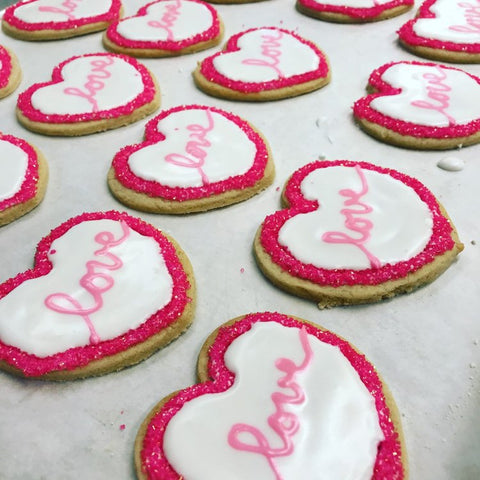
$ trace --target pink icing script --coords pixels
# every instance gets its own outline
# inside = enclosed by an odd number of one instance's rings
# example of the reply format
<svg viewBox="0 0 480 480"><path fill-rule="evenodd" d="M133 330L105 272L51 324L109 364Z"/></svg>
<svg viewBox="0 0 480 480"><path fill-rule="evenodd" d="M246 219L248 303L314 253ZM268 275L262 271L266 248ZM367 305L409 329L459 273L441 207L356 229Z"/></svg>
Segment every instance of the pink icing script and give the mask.
<svg viewBox="0 0 480 480"><path fill-rule="evenodd" d="M87 77L87 81L84 85L84 90L76 87L68 87L64 89L64 94L78 96L84 98L92 105L92 111L96 113L99 109L97 101L95 97L98 91L104 90L105 84L102 80L106 79L111 77L111 73L105 68L115 63L114 59L107 56L105 58L93 60L89 63L92 67L91 72Z"/></svg>
<svg viewBox="0 0 480 480"><path fill-rule="evenodd" d="M261 46L261 54L271 60L269 61L264 59L248 58L242 61L242 64L257 66L265 66L273 69L277 74L279 78L284 78L284 75L278 66L280 62L280 57L282 53L280 49L281 45L279 40L283 37L283 33L280 31L276 31L277 36L270 34L264 34L260 37L263 39Z"/></svg>
<svg viewBox="0 0 480 480"><path fill-rule="evenodd" d="M370 232L373 227L373 223L369 220L365 218L354 217L357 215L364 215L372 212L373 208L361 201L362 197L370 191L364 174L360 166L356 164L355 169L362 183L362 187L360 192L356 192L350 189L341 189L338 194L348 198L344 202L344 207L351 207L342 209L340 213L345 216L345 227L352 231L360 234L360 238L355 238L345 233L338 231L330 231L323 234L322 239L324 242L336 244L347 244L352 245L360 249L367 257L370 262L372 268L381 268L381 261L364 246L370 237Z"/></svg>
<svg viewBox="0 0 480 480"><path fill-rule="evenodd" d="M202 148L207 148L211 146L211 143L206 138L208 133L214 129L214 121L211 113L209 110L205 110L208 121L208 125L205 127L199 124L190 124L186 127L188 131L192 132L189 136L190 139L185 146L185 151L188 156L176 153L172 153L165 156L165 161L174 165L189 168L193 168L197 169L202 179L203 184L208 184L209 180L202 168L205 163L207 152Z"/></svg>
<svg viewBox="0 0 480 480"><path fill-rule="evenodd" d="M303 404L306 399L305 393L296 380L297 373L305 371L311 362L313 354L305 327L299 330L300 342L305 356L303 362L298 366L291 360L287 358L280 358L276 360L275 365L278 370L286 374L276 382L280 388L291 390L292 396L278 391L271 394L271 398L275 407L275 413L268 417L268 424L283 442L283 447L277 448L270 446L266 437L258 428L247 424L239 423L233 425L228 434L228 443L234 449L263 455L267 460L277 480L283 480L274 462L275 457L292 455L294 448L293 438L300 426L299 418L293 413L286 411L286 406ZM257 443L247 443L241 440L239 436L246 433L250 434Z"/></svg>
<svg viewBox="0 0 480 480"><path fill-rule="evenodd" d="M41 12L57 13L61 14L66 15L69 20L77 19L73 13L76 9L80 0L66 0L60 4L64 9L58 7L52 6L39 6L38 9Z"/></svg>
<svg viewBox="0 0 480 480"><path fill-rule="evenodd" d="M459 8L465 9L464 15L465 14L466 25L454 25L449 27L450 30L463 33L480 33L480 0L476 0L477 6L471 3L465 2L460 2L457 4Z"/></svg>
<svg viewBox="0 0 480 480"><path fill-rule="evenodd" d="M103 247L95 251L93 255L106 257L112 263L106 263L95 260L86 261L86 274L81 277L79 284L93 297L94 305L89 308L84 307L73 297L64 293L54 293L45 298L44 305L55 312L73 315L77 315L83 318L90 332L90 341L93 345L99 343L100 339L96 332L90 317L91 314L95 313L101 309L103 305L103 301L102 294L111 289L114 285L114 279L107 273L101 273L95 269L117 270L123 266L122 260L108 250L111 248L121 244L129 237L129 226L123 221L120 222L123 234L119 239L115 240L113 234L107 231L100 232L94 237L95 241ZM65 307L57 303L57 301L70 303L72 308ZM100 279L100 285L95 282Z"/></svg>
<svg viewBox="0 0 480 480"><path fill-rule="evenodd" d="M446 117L450 125L456 125L456 120L446 112L449 106L450 96L445 92L451 92L451 87L441 82L446 79L447 75L439 66L435 66L437 73L426 73L421 76L428 82L428 86L426 88L428 97L439 104L435 104L425 100L420 100L411 102L411 105L419 108L430 109L440 113Z"/></svg>
<svg viewBox="0 0 480 480"><path fill-rule="evenodd" d="M180 14L181 2L180 0L176 0L175 4L166 6L166 11L161 17L160 21L154 20L147 22L149 26L165 30L167 34L167 40L174 41L174 36L171 29L174 25L177 20Z"/></svg>

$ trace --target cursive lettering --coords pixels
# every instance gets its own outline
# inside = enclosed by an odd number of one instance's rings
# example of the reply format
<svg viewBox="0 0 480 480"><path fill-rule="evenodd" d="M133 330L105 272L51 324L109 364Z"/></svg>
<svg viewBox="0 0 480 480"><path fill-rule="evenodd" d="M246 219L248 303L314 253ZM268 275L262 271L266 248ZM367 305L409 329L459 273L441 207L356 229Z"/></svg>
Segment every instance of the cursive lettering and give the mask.
<svg viewBox="0 0 480 480"><path fill-rule="evenodd" d="M261 54L268 59L247 58L242 61L242 64L257 66L265 66L274 70L279 78L284 78L284 73L279 69L280 59L282 54L280 41L284 34L280 31L277 31L277 36L270 34L265 34L261 35L262 40L261 49Z"/></svg>
<svg viewBox="0 0 480 480"><path fill-rule="evenodd" d="M166 12L164 13L159 21L155 20L148 21L147 24L152 27L165 30L167 34L167 40L174 41L174 36L172 28L178 19L180 14L181 2L180 0L176 0L175 4L166 5Z"/></svg>
<svg viewBox="0 0 480 480"><path fill-rule="evenodd" d="M306 398L305 393L298 383L296 378L297 374L306 370L312 361L313 354L305 327L299 330L299 336L304 355L302 363L298 366L289 358L280 358L276 360L275 365L277 369L286 374L277 381L279 388L290 390L290 394L279 392L272 393L271 398L275 407L275 412L267 418L270 427L278 436L281 440L283 445L277 449L270 445L265 435L257 428L251 425L240 423L233 425L228 434L228 443L232 448L264 456L273 472L278 480L282 478L274 461L276 457L292 455L295 447L292 438L300 427L300 420L295 414L286 410L289 405L299 405L305 402ZM241 434L250 434L255 443L248 443L240 439Z"/></svg>
<svg viewBox="0 0 480 480"><path fill-rule="evenodd" d="M373 227L373 223L369 220L365 218L359 218L358 215L365 215L373 211L372 207L361 201L363 196L368 192L369 188L364 174L360 166L356 164L355 169L361 181L362 186L360 191L356 192L350 189L343 189L339 191L340 195L347 198L344 202L344 206L348 208L341 209L340 213L345 216L345 227L349 230L361 235L357 238L340 231L332 231L326 232L321 236L324 242L336 244L347 244L355 246L363 252L370 262L371 268L379 268L381 265L380 260L376 257L366 248L365 244L370 237L370 232Z"/></svg>
<svg viewBox="0 0 480 480"><path fill-rule="evenodd" d="M113 247L121 244L126 241L129 235L129 228L124 221L120 222L122 229L122 236L116 240L112 233L108 231L99 232L94 238L95 242L103 247L94 252L94 257L101 257L107 261L101 261L94 259L86 262L86 272L80 279L79 284L86 292L90 294L93 300L93 306L89 307L83 307L77 299L70 295L65 293L53 293L45 298L44 303L46 307L56 312L66 314L80 316L85 322L90 332L90 343L97 344L100 340L90 319L90 315L100 310L103 305L103 299L102 295L114 286L114 279L109 275L108 270L112 271L120 269L123 265L123 261L109 250Z"/></svg>
<svg viewBox="0 0 480 480"><path fill-rule="evenodd" d="M76 9L80 0L64 0L60 5L64 7L63 9L58 7L52 6L39 6L38 9L41 12L56 13L61 14L67 16L68 20L72 20L77 19L73 13Z"/></svg>
<svg viewBox="0 0 480 480"><path fill-rule="evenodd" d="M455 25L449 26L450 30L462 33L480 33L480 0L476 0L478 5L466 2L458 2L458 7L464 9L464 12L466 25Z"/></svg>
<svg viewBox="0 0 480 480"><path fill-rule="evenodd" d="M87 100L92 106L92 112L97 112L99 109L97 101L95 97L97 93L105 88L105 83L103 80L110 78L111 74L106 67L114 64L114 58L106 57L101 59L92 60L90 64L92 68L91 73L87 76L87 80L83 86L83 89L75 87L68 87L64 89L64 93L68 95L78 96Z"/></svg>
<svg viewBox="0 0 480 480"><path fill-rule="evenodd" d="M446 111L449 107L450 96L447 94L452 90L449 86L441 81L446 79L447 75L439 66L435 66L437 73L426 73L421 76L426 80L428 84L426 88L428 97L432 100L439 103L434 103L424 100L420 100L411 102L411 105L419 108L430 109L438 112L445 116L449 123L449 125L456 125L456 120Z"/></svg>
<svg viewBox="0 0 480 480"><path fill-rule="evenodd" d="M211 143L207 140L207 134L214 129L214 122L212 114L209 110L205 110L206 115L207 117L208 125L205 127L199 124L190 124L185 128L191 132L189 136L190 140L186 143L185 150L186 155L175 153L171 153L165 156L165 161L174 165L189 168L193 168L197 169L202 179L203 184L208 184L209 180L202 168L205 163L207 155L205 148L211 147Z"/></svg>

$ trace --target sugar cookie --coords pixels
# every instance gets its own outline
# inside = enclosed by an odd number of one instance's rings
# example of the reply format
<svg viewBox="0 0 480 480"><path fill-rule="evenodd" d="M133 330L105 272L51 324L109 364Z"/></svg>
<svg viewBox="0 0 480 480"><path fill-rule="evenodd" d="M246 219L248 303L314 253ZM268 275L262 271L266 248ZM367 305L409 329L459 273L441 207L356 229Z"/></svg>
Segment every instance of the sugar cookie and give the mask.
<svg viewBox="0 0 480 480"><path fill-rule="evenodd" d="M110 211L82 214L67 221L55 229L38 244L34 268L8 280L0 286L0 368L21 376L55 380L66 380L107 373L139 362L180 335L192 322L195 293L193 274L188 258L175 241L144 221L119 212Z"/></svg>
<svg viewBox="0 0 480 480"><path fill-rule="evenodd" d="M317 46L293 32L273 27L260 27L251 29L233 36L228 41L223 51L204 59L193 73L194 81L199 88L210 95L236 100L255 101L267 101L296 96L316 90L326 85L330 79L330 70L326 56Z"/></svg>
<svg viewBox="0 0 480 480"><path fill-rule="evenodd" d="M24 126L33 131L47 135L70 136L83 135L119 127L139 120L156 110L161 102L155 79L145 66L129 56L110 53L95 53L72 57L60 64L53 70L51 82L36 83L19 95L17 105L17 117Z"/></svg>
<svg viewBox="0 0 480 480"><path fill-rule="evenodd" d="M381 480L406 478L406 463L399 414L391 394L371 363L347 341L324 329L299 318L268 312L248 314L224 324L207 339L199 355L197 384L166 397L150 413L139 430L135 447L135 458L138 477L143 480L193 478L200 480L289 479L293 478L335 480L344 478Z"/></svg>
<svg viewBox="0 0 480 480"><path fill-rule="evenodd" d="M341 305L375 302L402 293L406 293L432 281L448 268L463 247L454 228L443 209L430 191L417 180L399 172L364 163L345 161L318 161L306 165L295 172L287 183L283 193L285 209L268 216L259 229L254 244L254 251L259 268L273 284L291 293L316 301L320 308Z"/></svg>
<svg viewBox="0 0 480 480"><path fill-rule="evenodd" d="M109 186L112 192L122 203L139 210L158 213L187 213L207 210L232 204L247 199L265 188L273 182L274 166L267 143L249 123L235 115L213 107L190 105L173 108L162 113L147 124L144 143L124 147L114 158L108 177Z"/></svg>

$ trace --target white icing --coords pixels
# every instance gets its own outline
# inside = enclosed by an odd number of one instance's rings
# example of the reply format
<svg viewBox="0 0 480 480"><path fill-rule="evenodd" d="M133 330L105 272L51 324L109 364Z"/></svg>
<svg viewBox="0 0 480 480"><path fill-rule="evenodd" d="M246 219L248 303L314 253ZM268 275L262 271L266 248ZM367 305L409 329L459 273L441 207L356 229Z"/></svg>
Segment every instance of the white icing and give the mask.
<svg viewBox="0 0 480 480"><path fill-rule="evenodd" d="M451 171L460 171L464 169L465 163L463 160L457 157L448 156L439 160L437 164L438 167L444 170Z"/></svg>
<svg viewBox="0 0 480 480"><path fill-rule="evenodd" d="M66 64L62 71L64 82L47 85L36 90L31 99L33 107L45 114L57 114L62 115L91 113L96 109L101 110L109 110L124 105L133 100L145 90L141 75L134 66L119 57L107 55L92 55L94 56L79 57ZM66 94L64 89L77 89L77 94ZM112 61L112 63L99 68L95 66Z"/></svg>
<svg viewBox="0 0 480 480"><path fill-rule="evenodd" d="M441 127L451 126L453 121L457 124L466 124L478 119L480 115L480 85L471 77L461 70L453 70L424 64L416 65L404 63L400 63L390 66L382 75L382 79L393 87L401 90L400 94L380 96L374 99L370 104L372 108L390 117L424 126ZM431 106L420 107L413 104L419 102L426 103Z"/></svg>
<svg viewBox="0 0 480 480"><path fill-rule="evenodd" d="M46 22L62 22L85 18L98 16L107 13L110 9L112 4L112 0L38 0L15 8L15 15L18 19L31 24Z"/></svg>
<svg viewBox="0 0 480 480"><path fill-rule="evenodd" d="M240 480L251 479L276 480L275 476L265 457L257 453L238 450L230 447L227 438L232 425L241 422L259 428L273 448L282 447L282 441L267 423L267 418L276 412L271 397L273 391L292 396L292 389L279 387L277 381L286 374L276 369L275 360L286 357L299 366L305 357L300 341L298 329L284 327L274 322L258 322L246 333L234 340L226 352L225 361L228 369L235 373L235 384L225 392L200 396L186 403L167 425L163 446L167 459L177 472L190 480ZM274 457L275 464L283 480L311 479L334 480L342 479L369 480L372 475L378 444L383 439L373 398L361 381L357 373L338 348L324 343L308 334L308 341L313 351L312 361L304 371L298 373L295 380L306 395L305 401L297 405L287 404L284 409L298 417L300 428L292 437L294 447L292 455ZM255 444L253 437L246 437L244 441Z"/></svg>
<svg viewBox="0 0 480 480"><path fill-rule="evenodd" d="M251 31L241 36L238 41L239 50L223 54L214 58L213 63L218 72L231 79L246 82L265 82L279 79L281 74L285 78L314 71L320 66L320 60L318 55L311 47L289 34L275 29L268 29L265 28ZM273 58L262 53L262 43L273 54ZM250 60L254 60L258 64L244 64ZM274 65L276 69L266 65Z"/></svg>
<svg viewBox="0 0 480 480"><path fill-rule="evenodd" d="M165 185L173 187L195 187L202 186L203 182L201 172L198 168L178 165L166 160L173 153L186 157L181 160L185 166L190 161L192 165L198 164L204 157L204 163L201 169L210 183L224 180L232 176L239 175L247 172L253 164L256 153L256 146L237 125L220 114L209 110L199 109L188 109L174 112L162 119L158 124L157 129L166 136L165 140L145 147L133 153L128 160L129 166L135 175L146 180L153 180ZM197 125L205 129L212 127L209 131L202 134L187 127Z"/></svg>
<svg viewBox="0 0 480 480"><path fill-rule="evenodd" d="M14 196L14 195L20 191L23 180L24 182L28 166L28 155L23 149L5 140L0 140L0 201L3 201Z"/></svg>
<svg viewBox="0 0 480 480"><path fill-rule="evenodd" d="M79 284L87 272L87 262L113 263L112 256L94 254L103 247L94 238L101 231L111 232L115 240L122 238L122 227L119 222L107 219L85 221L73 227L63 236L54 241L48 257L53 263L53 269L45 276L23 282L9 294L0 300L0 338L4 343L15 346L27 352L43 357L74 347L90 344L90 331L81 315L55 311L45 305L46 298L55 293L63 293L71 296L85 309L95 307L94 296ZM129 234L125 241L108 249L109 253L120 259L123 264L120 268L114 270L99 266L95 267L95 272L106 275L104 279L98 275L92 280L95 286L106 290L101 294L103 305L89 316L100 339L105 340L113 338L139 326L158 310L165 306L171 298L173 283L158 245L152 238L141 235L127 227ZM113 286L107 290L107 277L113 280ZM63 307L72 309L72 303L63 302ZM62 305L58 298L56 303Z"/></svg>
<svg viewBox="0 0 480 480"><path fill-rule="evenodd" d="M197 2L191 2L187 0L161 0L152 4L148 7L146 15L132 17L121 20L116 28L117 32L124 38L135 41L180 41L190 38L207 30L213 25L214 18L206 6Z"/></svg>
<svg viewBox="0 0 480 480"><path fill-rule="evenodd" d="M391 2L391 0L315 0L315 3L321 4L323 5L342 6L353 8L372 8L376 6L385 4Z"/></svg>
<svg viewBox="0 0 480 480"><path fill-rule="evenodd" d="M361 180L355 168L340 166L317 169L309 174L301 183L301 192L307 200L318 200L320 207L315 211L294 216L283 225L279 233L279 243L288 248L293 255L303 263L329 269L342 268L359 270L372 267L366 253L355 245L346 243L329 243L321 239L326 232L336 231L341 232L355 239L361 238L361 234L345 226L346 217L340 210L347 208L357 210L362 210L358 205L344 205L348 198L339 194L340 190L351 189L356 192L362 192ZM392 264L409 259L423 250L432 235L432 216L428 207L411 188L387 175L375 171L362 169L368 186L368 192L359 200L373 209L370 213L354 216L360 221L369 220L373 225L367 241L362 245L379 260L382 266L388 263Z"/></svg>
<svg viewBox="0 0 480 480"><path fill-rule="evenodd" d="M430 7L430 11L435 14L435 18L419 18L413 25L413 31L420 37L457 43L476 44L480 44L480 2L477 0L438 0Z"/></svg>

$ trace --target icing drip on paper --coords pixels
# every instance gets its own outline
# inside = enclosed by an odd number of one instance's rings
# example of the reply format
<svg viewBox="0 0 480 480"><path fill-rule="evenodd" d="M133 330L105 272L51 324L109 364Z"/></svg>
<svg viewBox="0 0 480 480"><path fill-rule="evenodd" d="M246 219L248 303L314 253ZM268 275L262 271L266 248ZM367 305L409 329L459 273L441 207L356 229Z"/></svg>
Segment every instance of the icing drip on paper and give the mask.
<svg viewBox="0 0 480 480"><path fill-rule="evenodd" d="M96 243L103 245L102 248L94 252L94 256L106 257L112 263L106 263L96 260L87 261L86 266L87 273L79 280L80 286L91 295L95 305L89 308L83 306L73 297L64 293L54 293L46 297L44 302L47 307L55 312L80 316L85 322L90 332L90 343L95 344L100 343L100 339L89 316L102 308L103 304L102 294L111 289L114 285L114 280L108 273L99 271L97 269L117 270L124 265L121 259L109 251L110 248L121 244L129 237L129 229L125 222L121 220L120 224L122 228L123 234L119 239L115 240L112 233L108 231L99 232L94 239ZM66 302L70 304L72 308L67 308L61 304Z"/></svg>
<svg viewBox="0 0 480 480"><path fill-rule="evenodd" d="M290 456L295 447L292 438L300 427L300 419L293 413L286 410L287 405L303 404L306 399L305 392L297 382L296 375L306 370L312 361L313 354L305 328L301 328L299 332L300 341L304 355L304 359L298 367L293 361L287 358L279 358L275 363L276 368L286 374L276 382L279 387L285 389L290 389L291 395L280 392L275 392L270 396L275 407L275 413L268 417L268 424L282 440L283 444L281 448L271 447L265 435L256 427L247 424L237 423L231 429L228 436L228 444L235 449L260 454L266 458L277 480L283 480L275 464L274 459L280 456ZM242 441L239 437L245 433L250 434L257 443L253 444Z"/></svg>
<svg viewBox="0 0 480 480"><path fill-rule="evenodd" d="M369 219L355 217L355 215L364 215L372 212L373 208L360 200L369 190L367 181L363 172L360 166L356 164L355 169L362 183L362 188L360 192L356 192L350 189L341 189L338 194L348 198L344 202L344 207L357 207L357 209L353 208L345 208L340 211L345 217L345 226L350 230L360 234L360 238L355 238L343 232L337 231L331 231L325 232L322 236L323 241L329 243L343 243L353 245L358 248L366 255L370 262L372 268L379 268L381 264L380 260L369 251L364 245L370 237L370 232L373 227L373 223Z"/></svg>

